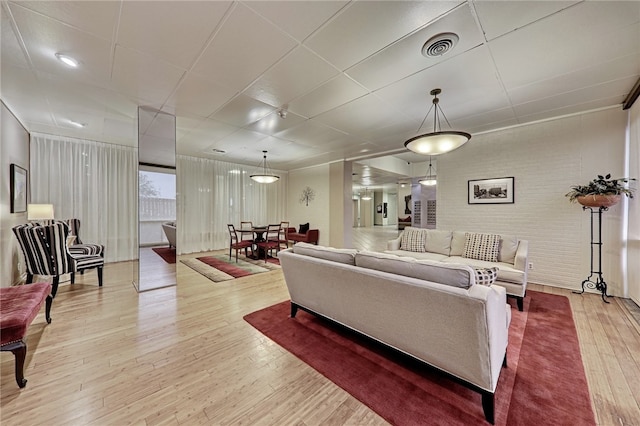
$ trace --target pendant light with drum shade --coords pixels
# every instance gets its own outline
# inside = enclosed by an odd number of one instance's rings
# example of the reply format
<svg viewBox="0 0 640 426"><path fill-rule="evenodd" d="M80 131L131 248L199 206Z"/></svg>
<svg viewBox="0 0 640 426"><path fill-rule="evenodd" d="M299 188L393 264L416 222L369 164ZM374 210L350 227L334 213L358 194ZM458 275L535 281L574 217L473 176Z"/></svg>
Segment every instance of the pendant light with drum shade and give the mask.
<svg viewBox="0 0 640 426"><path fill-rule="evenodd" d="M437 184L437 181L435 173L433 172L432 163L432 157L430 156L429 164L427 172L427 174L424 179L419 180L419 183L424 186L433 186Z"/></svg>
<svg viewBox="0 0 640 426"><path fill-rule="evenodd" d="M437 155L449 152L461 146L471 139L471 135L465 132L452 130L444 131L441 129L439 116L442 115L449 126L451 127L439 104L439 99L437 96L441 93L441 89L437 88L430 91L430 95L434 96L433 103L417 131L418 133L422 127L432 109L434 112L434 119L433 132L428 133L413 137L405 142L404 146L415 153L429 155Z"/></svg>
<svg viewBox="0 0 640 426"><path fill-rule="evenodd" d="M251 175L250 176L251 179L259 183L272 183L280 179L280 177L276 175L268 168L267 163L266 157L267 151L263 149L263 157L262 168L258 172Z"/></svg>

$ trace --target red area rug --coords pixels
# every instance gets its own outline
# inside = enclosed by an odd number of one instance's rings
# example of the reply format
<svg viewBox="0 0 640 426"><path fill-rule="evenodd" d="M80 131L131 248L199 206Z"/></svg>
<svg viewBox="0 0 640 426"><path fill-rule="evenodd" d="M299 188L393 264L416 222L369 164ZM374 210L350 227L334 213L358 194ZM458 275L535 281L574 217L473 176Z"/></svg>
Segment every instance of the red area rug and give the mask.
<svg viewBox="0 0 640 426"><path fill-rule="evenodd" d="M417 362L343 328L299 310L295 319L290 318L290 303L286 301L245 316L246 321L369 407L393 425L486 425L481 404L481 396ZM508 367L502 370L497 389L495 419L497 425L595 425L575 327L569 303L566 297L530 291L525 299L525 312L520 312L512 306L512 321L509 332Z"/></svg>
<svg viewBox="0 0 640 426"><path fill-rule="evenodd" d="M175 264L176 262L176 249L172 247L173 248L165 247L153 247L152 250L162 258L166 262L171 264Z"/></svg>

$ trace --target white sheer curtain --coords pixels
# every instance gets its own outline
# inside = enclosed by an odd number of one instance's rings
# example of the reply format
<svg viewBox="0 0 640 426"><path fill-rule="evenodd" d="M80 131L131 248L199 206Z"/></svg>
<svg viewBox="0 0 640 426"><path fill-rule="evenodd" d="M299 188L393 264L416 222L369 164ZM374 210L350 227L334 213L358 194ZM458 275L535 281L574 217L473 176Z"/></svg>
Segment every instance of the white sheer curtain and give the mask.
<svg viewBox="0 0 640 426"><path fill-rule="evenodd" d="M51 135L31 133L30 167L31 203L54 203L55 219L79 218L81 222L80 235L84 242L105 244L105 261L110 262L134 259L138 257L137 228L138 219L137 208L137 152L135 148Z"/></svg>
<svg viewBox="0 0 640 426"><path fill-rule="evenodd" d="M184 156L177 156L178 218L178 249L180 253L188 253L219 249L228 247L229 237L227 227L229 223L239 226L240 221L250 220L257 225L276 223L286 219L286 206L287 174L279 171L280 180L271 184L258 184L249 178L255 167L247 166L207 159Z"/></svg>

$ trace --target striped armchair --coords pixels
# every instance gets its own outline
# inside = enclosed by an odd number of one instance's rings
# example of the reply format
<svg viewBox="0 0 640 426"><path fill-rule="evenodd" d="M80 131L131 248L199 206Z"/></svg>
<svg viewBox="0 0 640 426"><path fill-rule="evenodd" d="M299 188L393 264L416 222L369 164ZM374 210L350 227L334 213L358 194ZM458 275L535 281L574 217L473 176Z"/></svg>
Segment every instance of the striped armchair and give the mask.
<svg viewBox="0 0 640 426"><path fill-rule="evenodd" d="M67 273L71 275L71 284L75 284L75 272L82 272L87 269L97 268L99 286L102 286L102 271L104 264L104 260L101 254L71 254L67 246L67 237L69 233L69 229L66 223L57 221L50 225L29 224L19 225L12 229L15 234L24 255L27 272L26 284L32 283L34 275L50 276L53 278L52 283L51 297L47 299L47 312L50 312L51 304L57 292L60 276ZM47 322L51 323L51 318L47 316Z"/></svg>
<svg viewBox="0 0 640 426"><path fill-rule="evenodd" d="M75 241L69 247L69 251L71 254L82 255L99 255L104 258L104 245L89 243L84 243L80 238L79 230L80 228L80 220L75 218L69 219L63 221L69 228L69 236L75 236Z"/></svg>

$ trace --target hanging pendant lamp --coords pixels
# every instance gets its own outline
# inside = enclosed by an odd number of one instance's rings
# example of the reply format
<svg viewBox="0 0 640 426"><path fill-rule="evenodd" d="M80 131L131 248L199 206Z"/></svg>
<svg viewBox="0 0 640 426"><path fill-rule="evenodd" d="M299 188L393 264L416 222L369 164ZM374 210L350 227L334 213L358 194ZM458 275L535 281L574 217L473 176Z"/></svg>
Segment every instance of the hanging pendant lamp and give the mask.
<svg viewBox="0 0 640 426"><path fill-rule="evenodd" d="M368 189L366 187L365 190L364 194L361 198L362 200L366 200L367 201L372 199L371 195L368 193Z"/></svg>
<svg viewBox="0 0 640 426"><path fill-rule="evenodd" d="M270 169L268 169L267 164L266 157L267 151L263 149L263 159L261 173L260 172L250 175L251 179L259 183L272 183L278 180L280 177L272 173Z"/></svg>
<svg viewBox="0 0 640 426"><path fill-rule="evenodd" d="M434 110L434 119L433 132L420 135L407 140L403 145L408 149L419 154L434 155L442 154L453 150L461 146L468 141L471 137L469 133L458 131L441 131L439 115L442 115L449 126L451 127L439 104L439 100L437 96L441 93L441 89L437 88L430 91L430 95L434 96L433 103L422 122L417 132L419 132L432 109Z"/></svg>
<svg viewBox="0 0 640 426"><path fill-rule="evenodd" d="M437 181L435 173L433 171L431 159L432 160L431 156L430 155L430 162L428 168L426 177L420 180L419 181L420 184L426 186L433 186L437 184Z"/></svg>

